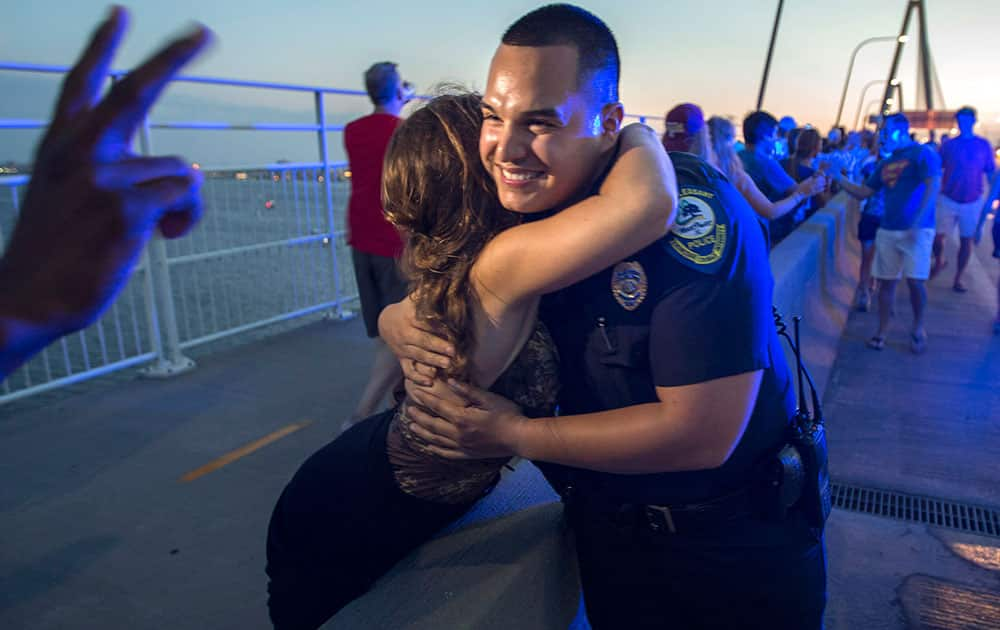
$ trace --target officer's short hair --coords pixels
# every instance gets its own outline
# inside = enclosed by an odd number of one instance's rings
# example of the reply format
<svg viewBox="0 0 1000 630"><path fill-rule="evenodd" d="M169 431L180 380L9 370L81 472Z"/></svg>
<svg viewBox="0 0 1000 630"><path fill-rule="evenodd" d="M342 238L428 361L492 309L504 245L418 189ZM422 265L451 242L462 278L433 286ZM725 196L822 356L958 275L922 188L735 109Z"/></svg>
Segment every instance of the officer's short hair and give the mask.
<svg viewBox="0 0 1000 630"><path fill-rule="evenodd" d="M770 134L772 130L777 128L778 122L774 116L767 112L762 110L753 112L746 117L743 122L743 129L744 141L748 144L756 144L762 139Z"/></svg>
<svg viewBox="0 0 1000 630"><path fill-rule="evenodd" d="M395 97L400 81L400 77L396 63L386 61L373 64L364 74L365 87L370 99L374 105L379 106L388 103Z"/></svg>
<svg viewBox="0 0 1000 630"><path fill-rule="evenodd" d="M598 97L605 102L617 102L620 71L620 61L618 48L614 35L604 22L586 10L570 4L551 4L532 11L519 19L504 33L501 42L506 45L534 47L566 45L575 47L578 53L578 87L589 81Z"/></svg>

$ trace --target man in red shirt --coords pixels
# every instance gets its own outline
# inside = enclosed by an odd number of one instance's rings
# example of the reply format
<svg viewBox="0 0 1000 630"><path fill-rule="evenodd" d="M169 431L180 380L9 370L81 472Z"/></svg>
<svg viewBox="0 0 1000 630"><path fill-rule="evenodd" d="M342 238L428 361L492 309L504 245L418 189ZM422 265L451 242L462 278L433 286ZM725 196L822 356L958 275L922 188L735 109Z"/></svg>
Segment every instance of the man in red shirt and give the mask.
<svg viewBox="0 0 1000 630"><path fill-rule="evenodd" d="M348 233L363 316L368 336L376 341L375 358L370 378L350 422L375 414L379 404L401 380L402 374L397 359L378 336L378 317L384 307L403 299L406 294L406 283L398 269L398 259L404 246L396 228L385 219L381 202L381 185L383 160L391 136L402 120L399 116L402 108L412 95L409 84L402 81L395 63L381 62L371 66L364 75L367 92L374 106L374 113L348 123L344 131L344 141L351 172L351 193L348 208Z"/></svg>
<svg viewBox="0 0 1000 630"><path fill-rule="evenodd" d="M942 188L937 202L937 220L936 235L933 247L934 261L932 277L947 265L943 255L944 239L953 232L955 224L959 226L960 245L953 290L962 293L967 290L961 281L961 276L969 260L983 202L984 185L996 170L992 147L984 138L974 135L973 131L976 121L976 112L974 108L966 106L958 110L955 117L960 134L943 145L940 150L943 170Z"/></svg>

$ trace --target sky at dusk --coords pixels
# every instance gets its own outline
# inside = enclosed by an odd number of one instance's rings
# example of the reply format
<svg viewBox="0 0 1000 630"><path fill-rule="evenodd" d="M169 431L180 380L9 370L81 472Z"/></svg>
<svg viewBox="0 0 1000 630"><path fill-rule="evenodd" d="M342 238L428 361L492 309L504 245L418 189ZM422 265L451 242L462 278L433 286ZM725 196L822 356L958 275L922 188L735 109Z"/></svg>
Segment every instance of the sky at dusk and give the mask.
<svg viewBox="0 0 1000 630"><path fill-rule="evenodd" d="M115 67L132 67L157 45L195 20L210 26L218 36L215 46L189 69L190 74L361 89L361 72L374 61L397 60L404 76L425 92L444 80L482 89L490 57L506 25L541 3L524 1L428 0L421 2L370 0L365 2L228 0L125 1L134 18ZM622 58L622 99L630 113L660 116L677 102L693 101L708 113L742 117L755 103L777 0L630 1L594 0L581 4L605 20L617 36ZM835 116L851 50L864 38L897 34L906 4L905 0L786 1L764 108L828 130ZM978 107L985 135L1000 138L1000 84L998 80L1000 3L977 0L927 0L932 51L948 109L968 103ZM0 61L65 65L72 61L108 5L92 0L6 0L0 32ZM312 96L230 88L175 86L154 113L153 120L206 120L236 122L313 122ZM316 158L315 135L253 132L161 132L153 137L158 152L181 152L215 166L245 165L278 159L311 160ZM38 119L47 117L58 82L53 78L0 71L0 118ZM843 118L852 125L863 84L887 75L893 44L875 42L859 53ZM36 132L0 130L0 159L26 160ZM899 74L907 103L913 104L916 86L916 19ZM327 100L331 123L342 123L370 109L363 98L332 97ZM342 156L339 137L333 137L334 157ZM880 90L873 87L865 100L877 99Z"/></svg>

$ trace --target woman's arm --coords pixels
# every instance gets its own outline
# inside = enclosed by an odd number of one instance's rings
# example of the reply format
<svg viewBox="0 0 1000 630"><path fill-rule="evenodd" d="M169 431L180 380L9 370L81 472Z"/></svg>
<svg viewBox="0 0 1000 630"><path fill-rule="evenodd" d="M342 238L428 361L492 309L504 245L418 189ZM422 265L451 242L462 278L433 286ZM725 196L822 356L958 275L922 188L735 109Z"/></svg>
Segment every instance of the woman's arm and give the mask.
<svg viewBox="0 0 1000 630"><path fill-rule="evenodd" d="M568 286L597 272L650 244L666 234L673 222L678 194L675 174L671 163L653 130L643 125L631 125L622 131L619 155L597 193L545 219L516 226L501 233L486 246L473 267L472 276L484 289L504 303L511 304Z"/></svg>
<svg viewBox="0 0 1000 630"><path fill-rule="evenodd" d="M743 173L736 183L737 188L758 215L771 220L779 218L791 211L807 198L826 188L822 176L812 176L799 183L792 194L777 202L771 202L759 189L747 173Z"/></svg>

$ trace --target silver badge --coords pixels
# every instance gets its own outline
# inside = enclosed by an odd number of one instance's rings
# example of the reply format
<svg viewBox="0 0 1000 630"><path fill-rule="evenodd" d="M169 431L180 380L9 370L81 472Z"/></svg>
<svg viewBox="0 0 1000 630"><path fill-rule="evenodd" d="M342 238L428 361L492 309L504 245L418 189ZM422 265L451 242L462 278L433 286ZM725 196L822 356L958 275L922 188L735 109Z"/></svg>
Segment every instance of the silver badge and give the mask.
<svg viewBox="0 0 1000 630"><path fill-rule="evenodd" d="M628 311L635 311L645 299L648 287L646 274L640 263L630 261L617 264L613 271L611 281L612 292L618 304Z"/></svg>

